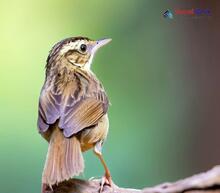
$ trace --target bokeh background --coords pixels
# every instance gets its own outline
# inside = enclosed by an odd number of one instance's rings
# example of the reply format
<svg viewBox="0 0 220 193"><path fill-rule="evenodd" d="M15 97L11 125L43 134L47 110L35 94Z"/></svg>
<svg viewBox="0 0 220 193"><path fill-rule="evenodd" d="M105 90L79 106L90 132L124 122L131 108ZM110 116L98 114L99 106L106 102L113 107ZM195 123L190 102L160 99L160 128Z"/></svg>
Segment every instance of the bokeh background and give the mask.
<svg viewBox="0 0 220 193"><path fill-rule="evenodd" d="M0 137L0 193L33 193L40 192L41 174L47 150L47 144L37 132L36 124L39 93L44 80L44 68L47 55L53 44L62 39L71 36L83 35L94 39L109 37L113 39L112 43L98 52L93 63L93 69L104 85L111 101L112 105L109 110L110 122L110 132L104 148L104 156L111 170L114 182L121 186L139 188L156 184L165 181L173 181L207 169L220 163L220 128L220 75L220 51L220 1L216 0L202 1L125 0L93 0L89 1L71 0L62 1L54 0L15 0L11 1L0 0ZM209 8L212 16L185 16L175 15L173 20L163 18L162 13L167 9L173 10L177 8L183 9L198 8ZM80 178L100 177L104 172L99 160L89 151L85 156L86 167L84 175Z"/></svg>

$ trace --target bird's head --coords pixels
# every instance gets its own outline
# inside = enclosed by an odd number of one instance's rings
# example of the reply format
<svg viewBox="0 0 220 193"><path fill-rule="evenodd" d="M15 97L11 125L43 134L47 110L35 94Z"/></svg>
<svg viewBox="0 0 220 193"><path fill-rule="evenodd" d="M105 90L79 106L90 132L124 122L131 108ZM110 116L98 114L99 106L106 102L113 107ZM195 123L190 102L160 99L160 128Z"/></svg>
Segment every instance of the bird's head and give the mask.
<svg viewBox="0 0 220 193"><path fill-rule="evenodd" d="M76 68L80 68L83 70L90 70L91 63L94 56L98 49L105 45L111 41L111 39L92 40L88 38L84 37L72 37L63 40L54 45L54 46L50 52L50 53L47 60L46 70L49 71L53 68L59 68L66 66L66 68L74 69Z"/></svg>

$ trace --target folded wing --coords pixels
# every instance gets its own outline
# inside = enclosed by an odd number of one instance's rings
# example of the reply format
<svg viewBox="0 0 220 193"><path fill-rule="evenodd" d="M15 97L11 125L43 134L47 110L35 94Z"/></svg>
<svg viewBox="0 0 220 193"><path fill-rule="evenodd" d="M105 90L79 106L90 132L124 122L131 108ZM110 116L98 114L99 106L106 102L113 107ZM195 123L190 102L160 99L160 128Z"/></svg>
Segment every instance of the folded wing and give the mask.
<svg viewBox="0 0 220 193"><path fill-rule="evenodd" d="M38 127L40 132L46 132L51 124L52 126L57 120L59 128L63 130L65 137L69 137L77 133L83 129L97 124L99 119L106 113L109 105L109 102L106 94L103 88L99 86L88 87L85 89L82 88L82 84L80 87L75 84L70 84L66 86L67 89L60 90L53 87L43 88L41 93L39 102L38 121Z"/></svg>

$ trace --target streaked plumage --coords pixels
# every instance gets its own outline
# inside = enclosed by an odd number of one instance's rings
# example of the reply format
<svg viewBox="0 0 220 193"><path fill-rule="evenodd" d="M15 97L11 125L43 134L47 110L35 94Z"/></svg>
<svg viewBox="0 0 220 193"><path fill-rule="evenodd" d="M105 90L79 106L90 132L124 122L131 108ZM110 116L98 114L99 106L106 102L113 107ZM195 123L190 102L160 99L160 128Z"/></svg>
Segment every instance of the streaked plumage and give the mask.
<svg viewBox="0 0 220 193"><path fill-rule="evenodd" d="M47 60L46 69L46 78L40 94L38 124L39 131L45 139L49 142L49 146L42 179L42 183L50 186L54 184L70 178L83 172L84 166L82 152L94 147L97 144L104 141L107 135L108 129L108 118L107 113L109 101L105 91L102 85L95 75L90 69L91 62L96 51L100 46L98 41L94 41L81 37L68 38L59 42L51 50ZM103 45L108 42L102 39ZM86 47L87 51L83 52Z"/></svg>

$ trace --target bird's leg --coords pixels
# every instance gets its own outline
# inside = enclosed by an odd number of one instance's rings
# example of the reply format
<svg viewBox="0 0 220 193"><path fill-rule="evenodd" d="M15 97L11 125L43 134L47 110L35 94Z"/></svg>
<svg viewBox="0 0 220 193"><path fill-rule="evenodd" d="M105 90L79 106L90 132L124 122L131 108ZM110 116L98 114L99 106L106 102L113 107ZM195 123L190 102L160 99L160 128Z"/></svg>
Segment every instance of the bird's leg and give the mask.
<svg viewBox="0 0 220 193"><path fill-rule="evenodd" d="M102 179L101 184L101 188L100 192L102 192L103 187L106 183L107 184L112 187L113 185L111 177L110 172L103 158L102 153L102 141L99 141L99 143L98 141L94 147L94 153L97 155L101 162L105 170L105 174Z"/></svg>

